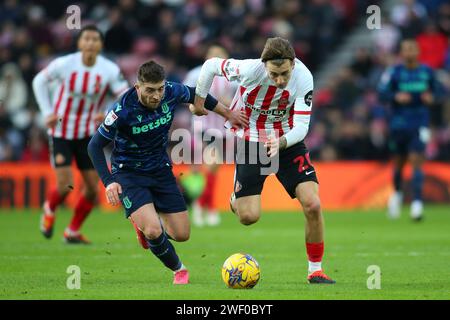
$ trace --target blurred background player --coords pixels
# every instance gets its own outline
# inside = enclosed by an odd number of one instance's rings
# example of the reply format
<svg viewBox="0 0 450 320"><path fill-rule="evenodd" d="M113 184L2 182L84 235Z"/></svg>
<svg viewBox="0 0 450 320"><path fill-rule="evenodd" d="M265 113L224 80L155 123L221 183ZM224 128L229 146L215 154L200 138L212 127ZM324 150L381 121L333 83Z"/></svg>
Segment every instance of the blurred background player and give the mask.
<svg viewBox="0 0 450 320"><path fill-rule="evenodd" d="M177 241L188 241L190 233L190 224L185 202L177 184L172 168L171 161L167 152L168 137L176 106L182 103L193 103L195 94L194 88L165 80L165 72L162 66L153 61L145 62L139 69L137 83L122 96L110 109L104 121L90 142L88 147L90 156L106 189L107 201L114 206L122 201L127 218L132 222L142 247L149 250L168 268L174 272L174 284L188 284L190 274L182 263L169 239ZM234 118L235 113L221 105L209 95L206 99L206 107L219 113L234 123L239 122L238 118ZM115 142L111 160L111 172L109 171L103 149L111 142Z"/></svg>
<svg viewBox="0 0 450 320"><path fill-rule="evenodd" d="M400 217L403 198L403 169L408 160L413 168L412 182L413 196L410 211L411 218L415 220L421 220L423 213L422 191L424 180L422 165L425 159L424 154L426 145L430 138L429 124L430 120L430 109L436 101L437 85L432 68L418 62L419 49L415 39L406 39L401 42L400 53L403 62L388 69L382 77L379 87L381 99L389 103L391 108L389 146L393 155L394 168L393 177L394 192L388 200L388 215L392 218Z"/></svg>
<svg viewBox="0 0 450 320"><path fill-rule="evenodd" d="M119 67L113 62L105 58L99 54L103 46L103 35L96 26L88 25L80 30L77 40L78 52L57 58L35 76L33 80L33 88L36 99L48 129L51 158L51 162L56 174L57 187L51 189L44 204L40 227L42 234L47 238L52 238L56 209L62 203L73 188L72 160L75 159L84 182L82 194L75 207L73 217L69 226L65 229L64 238L67 243L90 243L80 232L80 228L94 206L97 197L98 177L87 152L87 146L98 125L104 119L103 105L106 94L111 91L116 97L128 88L128 84L122 76ZM55 81L57 88L52 90Z"/></svg>
<svg viewBox="0 0 450 320"><path fill-rule="evenodd" d="M251 225L259 220L261 213L261 194L265 180L268 175L261 172L264 165L258 152L266 147L268 156L272 157L279 156L279 167L274 172L291 198L297 198L302 207L306 218L305 231L305 241L309 263L307 280L311 283L332 284L336 283L323 272L321 263L324 251L324 225L320 202L317 176L309 158L309 152L304 142L309 126L312 106L313 84L313 76L309 70L295 55L294 49L288 40L278 37L267 39L260 59L250 59L244 60L212 58L204 63L197 83L195 103L191 110L194 114L201 115L207 113L202 105L215 76L225 77L229 81L237 81L240 85L231 105L231 110L243 110L249 118L249 128L234 130L239 139L235 170L234 190L230 202L231 210L236 213L243 225Z"/></svg>
<svg viewBox="0 0 450 320"><path fill-rule="evenodd" d="M189 172L180 175L179 180L179 186L182 192L184 198L187 205L192 207L193 203L201 196L204 191L206 183L205 177L201 171L201 165L191 164Z"/></svg>
<svg viewBox="0 0 450 320"><path fill-rule="evenodd" d="M223 118L218 115L210 112L208 115L201 117L192 117L192 131L194 135L194 148L199 148L203 151L207 144L207 141L212 141L215 139L223 139L225 150L214 150L208 159L203 159L203 168L206 178L206 184L202 193L198 199L193 201L192 208L192 217L194 225L199 226L207 225L212 226L217 226L220 222L220 215L214 203L214 195L216 191L216 175L218 168L224 159L223 152L228 153L234 152L234 141L227 143L227 140L233 140L234 136L226 132ZM215 77L211 86L210 93L225 105L229 107L237 87L236 83L231 83L224 78L220 77ZM205 60L215 57L226 59L228 58L228 52L222 47L217 45L213 45L207 49ZM188 72L184 80L184 84L195 87L201 70L201 65Z"/></svg>

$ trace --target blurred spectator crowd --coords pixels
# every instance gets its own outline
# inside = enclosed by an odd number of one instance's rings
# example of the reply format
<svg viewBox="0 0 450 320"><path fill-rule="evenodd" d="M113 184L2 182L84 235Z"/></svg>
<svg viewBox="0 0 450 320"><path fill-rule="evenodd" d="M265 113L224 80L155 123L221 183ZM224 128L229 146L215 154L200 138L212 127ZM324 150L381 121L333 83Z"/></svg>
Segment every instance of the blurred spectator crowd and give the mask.
<svg viewBox="0 0 450 320"><path fill-rule="evenodd" d="M4 0L0 5L0 161L48 161L47 136L31 88L31 82L35 74L56 57L77 50L74 41L76 30L68 30L66 20L69 15L65 10L74 3L80 7L82 24L94 23L105 33L104 55L118 63L129 82L133 84L138 66L150 58L158 59L165 67L169 80L181 82L188 71L203 62L206 50L212 44L220 44L235 58L258 58L268 36L279 36L289 39L293 44L297 55L314 73L333 52L347 35L366 17L366 7L371 4L382 5L384 1L352 0L144 0L54 1L50 0L32 1ZM444 87L450 88L448 72L450 68L449 40L450 30L450 4L446 1L400 0L389 13L382 12L382 29L367 32L373 39L371 47L361 48L354 54L353 63L337 71L323 88L316 88L312 123L307 141L314 160L361 159L388 160L387 143L386 106L379 104L376 88L381 74L386 67L396 62L396 53L400 39L407 37L417 37L422 50L421 61L436 69ZM433 109L433 139L427 150L428 159L450 160L450 104L449 99ZM178 119L173 126L189 127L189 119Z"/></svg>
<svg viewBox="0 0 450 320"><path fill-rule="evenodd" d="M323 88L315 91L313 124L307 139L313 158L330 161L336 159L364 159L383 160L388 159L388 124L387 119L389 108L379 102L377 88L381 75L387 67L399 62L398 51L401 39L416 38L420 49L419 62L426 64L434 69L440 86L441 101L431 108L431 125L432 137L427 146L426 153L427 159L445 161L450 161L450 45L450 2L435 0L430 1L398 0L390 12L382 12L382 28L366 32L371 39L371 46L361 47L355 52L351 63L345 67L336 71L335 76L331 77Z"/></svg>

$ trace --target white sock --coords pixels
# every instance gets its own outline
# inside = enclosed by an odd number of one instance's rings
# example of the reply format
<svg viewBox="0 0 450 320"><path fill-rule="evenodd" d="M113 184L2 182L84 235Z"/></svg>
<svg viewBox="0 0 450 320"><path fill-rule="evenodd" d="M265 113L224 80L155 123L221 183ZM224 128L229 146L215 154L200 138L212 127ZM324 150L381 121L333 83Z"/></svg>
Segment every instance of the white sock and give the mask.
<svg viewBox="0 0 450 320"><path fill-rule="evenodd" d="M308 266L308 271L310 274L316 271L322 270L321 263L323 262L314 262L308 261L309 267Z"/></svg>
<svg viewBox="0 0 450 320"><path fill-rule="evenodd" d="M173 272L175 273L182 270L186 270L187 269L183 263L182 263L181 267Z"/></svg>

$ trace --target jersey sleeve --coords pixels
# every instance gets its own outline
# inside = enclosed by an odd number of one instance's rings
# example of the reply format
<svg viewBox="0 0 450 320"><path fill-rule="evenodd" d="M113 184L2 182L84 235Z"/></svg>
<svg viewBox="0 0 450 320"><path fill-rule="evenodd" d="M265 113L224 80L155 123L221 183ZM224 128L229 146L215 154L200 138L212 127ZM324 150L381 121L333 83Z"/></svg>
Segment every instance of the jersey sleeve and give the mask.
<svg viewBox="0 0 450 320"><path fill-rule="evenodd" d="M287 143L287 148L301 141L305 138L308 131L312 110L313 84L313 77L309 70L305 70L308 72L303 73L300 78L300 83L299 92L295 100L294 107L293 123L293 127L285 136Z"/></svg>
<svg viewBox="0 0 450 320"><path fill-rule="evenodd" d="M109 84L111 92L117 97L130 87L127 81L124 77L118 66L115 66Z"/></svg>
<svg viewBox="0 0 450 320"><path fill-rule="evenodd" d="M64 56L66 57L61 57L54 60L46 67L42 70L34 77L32 82L32 86L36 101L44 117L51 115L54 111L51 102L49 84L51 82L54 80L58 80L62 81L64 79L64 75L65 67L67 64L68 57Z"/></svg>
<svg viewBox="0 0 450 320"><path fill-rule="evenodd" d="M107 139L111 140L115 140L114 139L118 130L118 125L120 120L119 117L121 113L122 107L120 103L121 102L115 102L108 110L108 112L104 120L98 129L98 131L101 135Z"/></svg>
<svg viewBox="0 0 450 320"><path fill-rule="evenodd" d="M60 57L54 60L46 67L41 71L47 81L52 81L58 79L62 79L64 78L64 74L69 57L65 56L64 57Z"/></svg>
<svg viewBox="0 0 450 320"><path fill-rule="evenodd" d="M222 61L221 66L221 74L229 81L236 81L240 83L244 82L246 79L255 77L256 70L261 63L260 59L247 59L243 60L233 59L227 59Z"/></svg>
<svg viewBox="0 0 450 320"><path fill-rule="evenodd" d="M215 76L223 76L229 81L236 81L242 84L247 80L252 79L257 76L258 68L262 63L260 59L248 59L244 60L232 59L210 58L202 66L197 82L196 89L196 94L204 98L210 90L214 77Z"/></svg>
<svg viewBox="0 0 450 320"><path fill-rule="evenodd" d="M194 103L195 95L195 88L178 83L169 83L172 88L172 92L175 96L177 100L178 103L190 103L190 104ZM217 105L218 101L214 97L209 94L206 96L205 103L205 108L208 110L214 110Z"/></svg>
<svg viewBox="0 0 450 320"><path fill-rule="evenodd" d="M172 82L167 82L167 86L169 86L171 90L174 97L178 103L193 103L194 97L191 93L191 91L188 86L185 85L180 83Z"/></svg>

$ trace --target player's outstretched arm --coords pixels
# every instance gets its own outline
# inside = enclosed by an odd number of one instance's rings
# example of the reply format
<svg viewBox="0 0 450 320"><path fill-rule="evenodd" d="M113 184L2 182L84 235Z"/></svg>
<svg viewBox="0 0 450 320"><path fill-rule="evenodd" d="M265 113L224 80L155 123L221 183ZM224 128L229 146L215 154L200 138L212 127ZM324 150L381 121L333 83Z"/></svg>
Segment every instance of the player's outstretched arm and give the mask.
<svg viewBox="0 0 450 320"><path fill-rule="evenodd" d="M201 116L208 115L208 112L205 107L205 101L206 99L201 97L197 95L195 95L194 103L189 106L191 113L197 116Z"/></svg>
<svg viewBox="0 0 450 320"><path fill-rule="evenodd" d="M52 128L56 125L57 121L57 115L53 114L53 109L51 106L50 95L48 85L48 80L45 74L44 70L37 74L34 78L32 82L32 86L36 101L43 116L45 121L45 123L48 128Z"/></svg>
<svg viewBox="0 0 450 320"><path fill-rule="evenodd" d="M237 129L242 128L247 128L249 124L249 120L244 110L231 110L222 104L223 103L218 102L217 106L212 111L220 115L226 119L232 126L232 127Z"/></svg>
<svg viewBox="0 0 450 320"><path fill-rule="evenodd" d="M312 110L312 105L313 91L314 87L312 74L308 71L303 74L303 80L300 84L300 94L295 100L294 107L293 122L293 127L290 131L280 138L279 149L281 150L288 148L297 143L302 141L306 136L309 130L309 126Z"/></svg>
<svg viewBox="0 0 450 320"><path fill-rule="evenodd" d="M204 105L205 103L205 99L210 89L215 76L223 76L221 68L222 63L226 60L219 58L210 58L203 64L198 78L195 93L195 99L193 105L194 106L190 108L192 113L199 116L204 115L208 115Z"/></svg>
<svg viewBox="0 0 450 320"><path fill-rule="evenodd" d="M106 189L106 196L107 200L111 205L115 205L120 203L119 194L123 192L119 183L115 182L108 168L105 155L102 149L112 141L102 136L98 131L90 141L88 145L88 152L93 164L101 179Z"/></svg>
<svg viewBox="0 0 450 320"><path fill-rule="evenodd" d="M57 80L63 80L65 75L66 67L67 63L70 58L66 57L60 57L51 62L48 66L39 72L34 78L32 82L32 87L35 98L41 112L45 120L47 127L52 128L57 124L58 117L54 113L51 101L49 85L52 81Z"/></svg>
<svg viewBox="0 0 450 320"><path fill-rule="evenodd" d="M196 90L194 87L185 86L189 92L181 102L190 103L189 108L193 114L198 116L207 115L207 110L212 111L220 115L230 122L231 125L236 128L248 127L248 117L244 112L236 111L231 110L221 103L214 97L209 94L207 94L205 98L201 98L195 94ZM192 104L198 103L198 99L201 99L200 105L202 106L202 112L197 112Z"/></svg>

